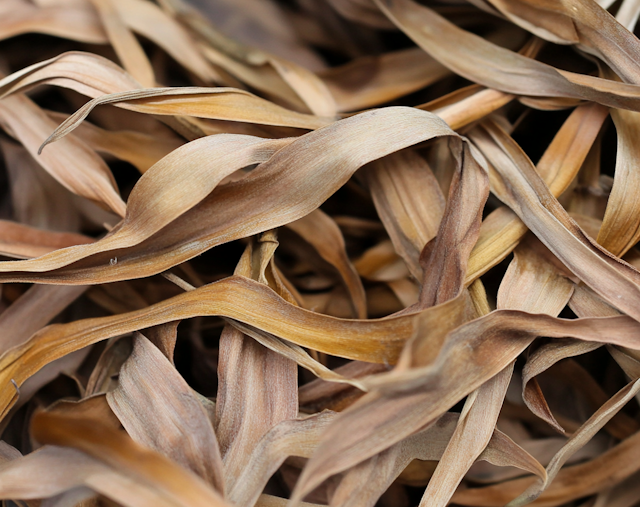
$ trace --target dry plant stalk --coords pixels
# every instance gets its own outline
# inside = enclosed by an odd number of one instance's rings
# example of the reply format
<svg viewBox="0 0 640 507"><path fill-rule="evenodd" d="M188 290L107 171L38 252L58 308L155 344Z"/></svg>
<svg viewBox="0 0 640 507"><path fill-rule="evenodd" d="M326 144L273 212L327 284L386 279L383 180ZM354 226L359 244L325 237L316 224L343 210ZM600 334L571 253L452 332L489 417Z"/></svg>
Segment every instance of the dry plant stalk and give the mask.
<svg viewBox="0 0 640 507"><path fill-rule="evenodd" d="M154 0L0 0L0 497L5 505L56 507L161 507L262 506L403 507L632 506L640 504L640 187L640 42L634 32L640 12L639 0Z"/></svg>

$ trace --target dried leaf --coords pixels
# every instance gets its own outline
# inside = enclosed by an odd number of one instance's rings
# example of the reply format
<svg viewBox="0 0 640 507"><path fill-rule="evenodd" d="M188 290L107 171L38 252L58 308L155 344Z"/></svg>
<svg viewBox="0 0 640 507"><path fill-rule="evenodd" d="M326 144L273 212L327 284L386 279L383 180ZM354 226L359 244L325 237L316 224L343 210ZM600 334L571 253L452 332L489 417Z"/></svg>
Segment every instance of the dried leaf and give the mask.
<svg viewBox="0 0 640 507"><path fill-rule="evenodd" d="M201 477L219 491L223 493L222 466L217 440L210 421L199 401L190 388L160 351L146 338L139 333L135 336L133 352L121 369L117 389L106 394L109 405L128 433L136 442L153 449ZM149 372L153 372L154 378L149 378Z"/></svg>

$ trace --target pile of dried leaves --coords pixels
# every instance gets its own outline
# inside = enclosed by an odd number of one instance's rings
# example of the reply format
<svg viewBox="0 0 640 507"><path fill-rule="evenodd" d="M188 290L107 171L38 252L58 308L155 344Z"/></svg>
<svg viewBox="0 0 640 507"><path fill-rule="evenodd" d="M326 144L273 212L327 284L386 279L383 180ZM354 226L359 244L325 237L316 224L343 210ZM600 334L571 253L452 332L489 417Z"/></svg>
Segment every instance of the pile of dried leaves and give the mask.
<svg viewBox="0 0 640 507"><path fill-rule="evenodd" d="M631 507L640 503L640 313L640 205L640 40L632 33L640 12L639 0L288 0L0 0L0 255L0 499L20 505L49 507L374 506L400 507L562 505Z"/></svg>

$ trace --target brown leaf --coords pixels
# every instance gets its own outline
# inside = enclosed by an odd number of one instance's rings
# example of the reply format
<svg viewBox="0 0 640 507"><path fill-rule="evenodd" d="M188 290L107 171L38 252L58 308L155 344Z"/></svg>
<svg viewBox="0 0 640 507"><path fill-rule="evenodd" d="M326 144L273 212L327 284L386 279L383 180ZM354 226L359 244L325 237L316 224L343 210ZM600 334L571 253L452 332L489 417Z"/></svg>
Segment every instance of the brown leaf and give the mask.
<svg viewBox="0 0 640 507"><path fill-rule="evenodd" d="M134 338L133 352L121 369L117 389L106 394L109 405L134 441L159 452L202 478L222 493L224 489L222 478L222 465L218 443L208 416L192 390L167 359L146 337L139 333Z"/></svg>

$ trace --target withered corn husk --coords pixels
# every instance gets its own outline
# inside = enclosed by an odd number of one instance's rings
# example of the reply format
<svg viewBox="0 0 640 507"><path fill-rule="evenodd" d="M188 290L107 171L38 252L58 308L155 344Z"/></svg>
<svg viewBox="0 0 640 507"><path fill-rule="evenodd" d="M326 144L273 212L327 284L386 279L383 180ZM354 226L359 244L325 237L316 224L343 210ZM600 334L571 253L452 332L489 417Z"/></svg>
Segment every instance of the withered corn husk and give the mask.
<svg viewBox="0 0 640 507"><path fill-rule="evenodd" d="M640 42L634 31L640 14L639 0L23 0L0 0L0 497L4 505L55 507L249 507L258 506L407 507L632 506L640 504L640 154Z"/></svg>

